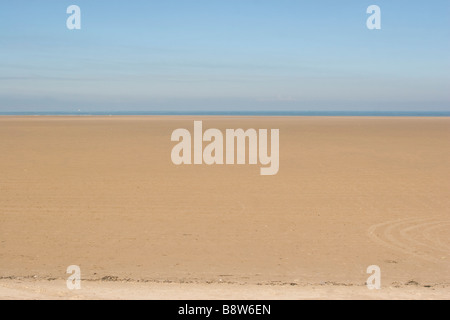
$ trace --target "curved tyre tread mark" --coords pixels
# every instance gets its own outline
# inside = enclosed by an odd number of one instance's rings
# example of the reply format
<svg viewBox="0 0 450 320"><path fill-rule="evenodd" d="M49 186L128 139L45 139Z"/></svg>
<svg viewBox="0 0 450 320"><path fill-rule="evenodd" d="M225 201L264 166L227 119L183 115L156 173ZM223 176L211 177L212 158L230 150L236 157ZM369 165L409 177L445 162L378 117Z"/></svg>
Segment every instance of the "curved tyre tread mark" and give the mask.
<svg viewBox="0 0 450 320"><path fill-rule="evenodd" d="M450 221L437 220L433 219L412 218L386 222L374 225L369 228L368 233L369 238L379 244L389 248L430 262L437 263L449 257L449 250L447 245L436 236L436 232L432 235L431 230L446 229Z"/></svg>

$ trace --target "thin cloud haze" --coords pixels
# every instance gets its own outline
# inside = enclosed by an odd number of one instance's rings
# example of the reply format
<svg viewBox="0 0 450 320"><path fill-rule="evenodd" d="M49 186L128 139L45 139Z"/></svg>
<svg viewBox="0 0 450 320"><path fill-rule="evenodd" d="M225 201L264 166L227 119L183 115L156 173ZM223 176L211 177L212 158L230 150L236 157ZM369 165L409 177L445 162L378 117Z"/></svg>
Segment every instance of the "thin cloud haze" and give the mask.
<svg viewBox="0 0 450 320"><path fill-rule="evenodd" d="M449 2L444 0L432 1L376 1L382 11L382 30L367 30L366 25L368 1L252 1L132 1L75 1L81 8L82 30L68 30L65 25L69 1L46 1L32 2L20 0L3 4L0 13L0 28L9 32L0 36L0 112L33 110L38 111L109 110L113 111L144 110L249 110L373 110L450 111L450 72Z"/></svg>

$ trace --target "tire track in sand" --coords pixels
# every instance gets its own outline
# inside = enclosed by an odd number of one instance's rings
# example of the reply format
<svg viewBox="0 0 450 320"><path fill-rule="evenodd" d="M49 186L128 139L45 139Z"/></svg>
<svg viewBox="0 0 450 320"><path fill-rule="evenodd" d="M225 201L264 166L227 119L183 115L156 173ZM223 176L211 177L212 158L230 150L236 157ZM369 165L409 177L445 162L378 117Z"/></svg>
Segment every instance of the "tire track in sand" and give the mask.
<svg viewBox="0 0 450 320"><path fill-rule="evenodd" d="M441 263L444 261L449 261L450 253L448 243L439 238L440 231L447 232L450 221L426 218L408 218L378 224L371 226L368 231L368 235L371 240L379 244L399 252L419 258L434 263Z"/></svg>

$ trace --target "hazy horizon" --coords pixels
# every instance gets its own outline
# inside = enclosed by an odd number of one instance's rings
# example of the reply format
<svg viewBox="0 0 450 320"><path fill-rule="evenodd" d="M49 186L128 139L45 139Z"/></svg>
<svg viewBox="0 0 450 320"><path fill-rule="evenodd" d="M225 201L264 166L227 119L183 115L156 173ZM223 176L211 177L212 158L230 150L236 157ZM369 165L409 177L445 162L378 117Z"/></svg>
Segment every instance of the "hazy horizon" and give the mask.
<svg viewBox="0 0 450 320"><path fill-rule="evenodd" d="M180 1L88 1L84 0L31 2L20 0L0 4L0 112L162 112L277 111L435 111L450 111L450 27L450 2L443 0L432 1L338 1L325 0L313 2L284 0ZM382 30L368 30L366 8L374 3L381 7ZM73 3L81 7L81 30L66 29L67 7Z"/></svg>

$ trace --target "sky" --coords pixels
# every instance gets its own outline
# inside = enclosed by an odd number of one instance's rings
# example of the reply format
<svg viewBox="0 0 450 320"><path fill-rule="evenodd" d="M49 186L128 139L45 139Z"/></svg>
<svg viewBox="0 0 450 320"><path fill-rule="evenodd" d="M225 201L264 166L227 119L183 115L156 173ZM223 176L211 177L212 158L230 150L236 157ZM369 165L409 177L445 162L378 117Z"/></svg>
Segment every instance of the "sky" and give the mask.
<svg viewBox="0 0 450 320"><path fill-rule="evenodd" d="M62 112L127 111L427 111L450 111L450 1L446 0L317 0L313 1L291 0L80 0L10 0L0 2L0 112L58 111ZM66 27L67 7L74 4L81 8L81 30L70 30ZM369 16L366 11L371 4L381 7L381 30L369 30L365 24Z"/></svg>

